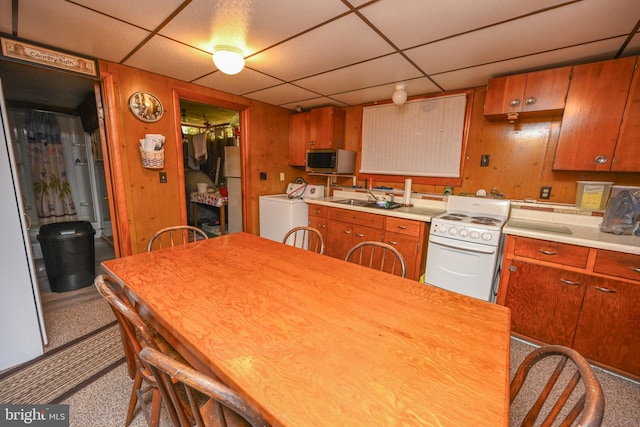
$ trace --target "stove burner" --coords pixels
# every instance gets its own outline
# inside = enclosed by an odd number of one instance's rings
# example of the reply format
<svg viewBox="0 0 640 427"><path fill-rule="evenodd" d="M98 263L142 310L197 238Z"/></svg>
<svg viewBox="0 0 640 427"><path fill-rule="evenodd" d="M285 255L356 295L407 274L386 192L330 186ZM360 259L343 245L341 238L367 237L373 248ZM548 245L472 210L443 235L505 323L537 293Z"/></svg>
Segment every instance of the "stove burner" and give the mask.
<svg viewBox="0 0 640 427"><path fill-rule="evenodd" d="M498 225L500 221L497 218L479 216L475 216L471 218L471 223L483 225L487 225L491 226L494 225Z"/></svg>
<svg viewBox="0 0 640 427"><path fill-rule="evenodd" d="M457 221L462 221L462 218L458 215L450 214L448 214L441 217L440 217L441 219Z"/></svg>
<svg viewBox="0 0 640 427"><path fill-rule="evenodd" d="M447 215L455 217L465 218L469 216L463 213L447 213Z"/></svg>

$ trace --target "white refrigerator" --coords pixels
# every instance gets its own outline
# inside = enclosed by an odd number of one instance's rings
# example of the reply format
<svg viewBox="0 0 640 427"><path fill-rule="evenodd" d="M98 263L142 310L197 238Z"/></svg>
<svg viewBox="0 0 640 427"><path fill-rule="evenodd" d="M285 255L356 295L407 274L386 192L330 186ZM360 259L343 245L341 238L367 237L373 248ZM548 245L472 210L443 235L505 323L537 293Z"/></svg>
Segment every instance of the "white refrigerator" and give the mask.
<svg viewBox="0 0 640 427"><path fill-rule="evenodd" d="M228 205L227 209L228 233L242 232L242 201L241 178L241 159L239 146L227 146L223 148L225 152L224 171L224 176L226 179L226 186L228 194Z"/></svg>
<svg viewBox="0 0 640 427"><path fill-rule="evenodd" d="M0 370L6 369L32 359L43 354L43 347L47 341L37 280L20 189L10 133L1 81L0 82L0 126L0 185L3 201L0 205L0 228L2 236L0 240L0 267L3 277L0 283L0 364Z"/></svg>

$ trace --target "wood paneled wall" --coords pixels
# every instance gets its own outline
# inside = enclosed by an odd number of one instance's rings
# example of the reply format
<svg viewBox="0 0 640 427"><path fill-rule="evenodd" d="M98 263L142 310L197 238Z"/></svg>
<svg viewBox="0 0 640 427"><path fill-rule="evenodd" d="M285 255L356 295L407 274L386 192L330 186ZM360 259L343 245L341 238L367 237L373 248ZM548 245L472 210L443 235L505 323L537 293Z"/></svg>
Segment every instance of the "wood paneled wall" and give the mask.
<svg viewBox="0 0 640 427"><path fill-rule="evenodd" d="M170 225L187 224L184 179L179 121L180 117L179 99L191 99L195 101L244 111L245 122L241 123L243 157L248 168L243 189L247 189L244 195L249 201L245 215L249 225L244 229L255 234L259 233L258 199L259 195L285 192L287 183L292 181L300 174L287 164L289 110L140 70L101 60L100 68L103 75L103 100L107 117L107 135L111 174L115 192L110 196L114 202L118 225L117 233L121 238L119 252L121 256L145 251L148 240L156 230ZM128 109L128 96L137 91L148 91L159 97L165 108L165 115L157 123L145 123L135 118ZM139 141L147 133L163 134L166 138L164 168L160 170L145 169L141 165ZM167 184L160 183L159 171L167 173ZM260 172L267 172L266 181L260 181ZM279 181L280 172L285 172L285 181Z"/></svg>
<svg viewBox="0 0 640 427"><path fill-rule="evenodd" d="M503 122L488 122L482 114L486 95L486 87L475 88L474 101L462 185L454 188L454 194L469 193L475 194L478 189L484 189L488 192L495 188L507 198L517 200L528 198L539 199L540 186L552 186L551 202L574 204L575 200L578 180L595 181L611 181L621 185L639 185L640 181L637 173L611 173L595 172L551 171L562 117L550 117L533 120L521 121L514 124ZM361 151L361 142L362 106L348 108L346 118L346 149ZM442 194L444 186L415 184L412 187L413 191ZM401 189L403 184L379 181L374 181L374 185L382 185ZM480 167L480 159L483 154L491 155L489 167ZM309 177L312 182L324 183L315 177ZM363 186L363 181L359 179L358 184Z"/></svg>

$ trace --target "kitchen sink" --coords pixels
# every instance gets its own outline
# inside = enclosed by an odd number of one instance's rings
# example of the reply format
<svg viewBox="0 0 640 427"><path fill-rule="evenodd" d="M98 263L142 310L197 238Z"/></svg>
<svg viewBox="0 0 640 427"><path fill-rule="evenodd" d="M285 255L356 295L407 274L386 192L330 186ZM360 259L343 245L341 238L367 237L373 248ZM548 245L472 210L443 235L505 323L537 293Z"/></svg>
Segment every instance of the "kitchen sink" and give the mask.
<svg viewBox="0 0 640 427"><path fill-rule="evenodd" d="M380 206L373 202L368 200L354 199L344 199L342 200L338 200L332 201L335 203L354 206L382 209L394 209L398 208L402 206L402 204L395 202L389 202L384 206Z"/></svg>
<svg viewBox="0 0 640 427"><path fill-rule="evenodd" d="M355 206L366 206L372 202L366 201L368 200L350 199L345 199L341 200L336 200L332 202L336 203Z"/></svg>

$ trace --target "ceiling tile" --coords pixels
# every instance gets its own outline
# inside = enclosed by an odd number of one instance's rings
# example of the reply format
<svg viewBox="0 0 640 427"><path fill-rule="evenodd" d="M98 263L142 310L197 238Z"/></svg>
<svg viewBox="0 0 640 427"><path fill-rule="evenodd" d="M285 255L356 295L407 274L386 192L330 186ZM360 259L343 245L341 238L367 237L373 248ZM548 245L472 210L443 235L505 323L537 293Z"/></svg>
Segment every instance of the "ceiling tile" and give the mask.
<svg viewBox="0 0 640 427"><path fill-rule="evenodd" d="M399 82L406 79L410 79L423 76L420 71L399 54L394 54L314 76L308 78L295 81L295 84L322 93L330 95L355 89L365 88L382 84L387 84L391 82Z"/></svg>
<svg viewBox="0 0 640 427"><path fill-rule="evenodd" d="M569 62L568 58L581 58L583 62L611 59L623 40L619 39L612 39L588 45L582 45L570 48L558 50L530 56L473 67L431 76L436 82L446 90L451 90L462 87L475 87L487 84L488 80L495 77L515 74L531 70L557 67L575 63L575 59ZM608 53L602 56L593 56L594 51Z"/></svg>
<svg viewBox="0 0 640 427"><path fill-rule="evenodd" d="M190 81L201 77L216 70L210 54L198 50L176 42L161 36L155 36L131 57L125 63L125 65L147 70L159 74L186 81Z"/></svg>
<svg viewBox="0 0 640 427"><path fill-rule="evenodd" d="M386 85L338 94L332 97L349 105L356 105L366 103L372 103L378 101L390 101L395 88L393 85ZM442 91L427 78L419 78L410 80L405 83L408 96L414 96L440 92Z"/></svg>
<svg viewBox="0 0 640 427"><path fill-rule="evenodd" d="M391 53L392 49L386 42L354 15L350 15L316 29L311 33L304 34L248 59L247 64L266 73L289 81L317 74L317 73L334 69L379 56Z"/></svg>
<svg viewBox="0 0 640 427"><path fill-rule="evenodd" d="M19 5L19 37L83 54L115 62L119 62L137 45L150 33L114 19L109 18L63 0L49 0L44 2L36 0L20 0Z"/></svg>
<svg viewBox="0 0 640 427"><path fill-rule="evenodd" d="M566 0L545 0L509 2L502 0L484 0L480 3L475 0L454 0L440 1L406 0L399 2L395 0L381 0L361 9L362 14L379 29L397 46L401 49L405 49L453 35L476 29L551 6L569 2Z"/></svg>
<svg viewBox="0 0 640 427"><path fill-rule="evenodd" d="M600 16L606 9L598 9L608 0L591 0L583 5L574 5L572 14L568 15L557 9L541 14L510 22L504 24L408 50L404 52L420 67L429 74L434 74L529 55L537 54L546 51L628 33L636 22L637 16L630 16L621 9L612 9L608 13L613 20L600 23L592 22L594 18L593 14ZM587 25L571 25L575 22L582 22ZM636 0L619 0L628 3Z"/></svg>
<svg viewBox="0 0 640 427"><path fill-rule="evenodd" d="M147 1L124 1L84 0L74 0L74 3L84 6L93 10L141 27L147 30L154 30L172 14L183 2L183 0L159 0L151 2ZM22 7L23 0L20 0L20 7Z"/></svg>
<svg viewBox="0 0 640 427"><path fill-rule="evenodd" d="M246 95L249 98L275 105L279 105L293 103L297 103L303 100L313 98L317 98L318 94L303 89L290 84L283 84L281 85L258 91L250 93Z"/></svg>
<svg viewBox="0 0 640 427"><path fill-rule="evenodd" d="M213 3L209 0L194 0L175 18L167 26L161 30L161 34L200 48L212 52L214 44L231 44L243 50L248 56L348 11L344 4L339 0L325 0L321 2L310 2L283 0L273 0L256 2L233 0L224 0Z"/></svg>
<svg viewBox="0 0 640 427"><path fill-rule="evenodd" d="M319 97L292 103L282 104L281 103L281 107L293 110L297 110L298 108L304 111L319 107L331 106L338 107L344 107L348 105L330 98L324 97Z"/></svg>
<svg viewBox="0 0 640 427"><path fill-rule="evenodd" d="M247 68L235 75L227 75L221 72L215 72L193 81L193 83L212 88L224 88L224 91L230 93L237 95L242 95L270 87L282 84L283 82L279 80Z"/></svg>

